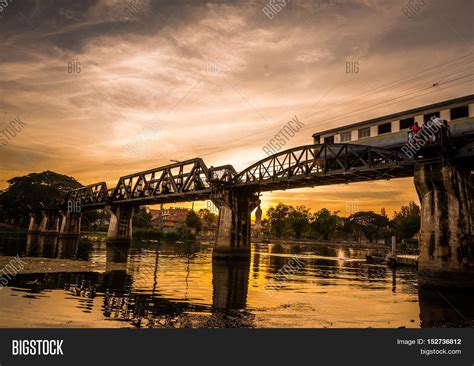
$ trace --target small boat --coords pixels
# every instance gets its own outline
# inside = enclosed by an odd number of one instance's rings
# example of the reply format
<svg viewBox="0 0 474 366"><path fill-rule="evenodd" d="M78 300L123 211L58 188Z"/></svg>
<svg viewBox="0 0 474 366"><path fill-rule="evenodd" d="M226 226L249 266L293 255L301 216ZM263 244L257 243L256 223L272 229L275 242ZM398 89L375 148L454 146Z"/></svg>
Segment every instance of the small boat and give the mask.
<svg viewBox="0 0 474 366"><path fill-rule="evenodd" d="M387 263L392 266L402 266L417 267L418 265L418 255L389 255L391 256L387 256Z"/></svg>
<svg viewBox="0 0 474 366"><path fill-rule="evenodd" d="M386 262L386 258L382 256L372 255L366 255L366 263L371 264L382 264Z"/></svg>

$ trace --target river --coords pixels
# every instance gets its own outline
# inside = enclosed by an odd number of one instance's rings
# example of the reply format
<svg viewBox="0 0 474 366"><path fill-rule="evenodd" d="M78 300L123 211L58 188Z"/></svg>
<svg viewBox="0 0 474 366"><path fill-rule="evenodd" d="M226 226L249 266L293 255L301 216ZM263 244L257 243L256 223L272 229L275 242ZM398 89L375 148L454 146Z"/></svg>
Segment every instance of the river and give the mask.
<svg viewBox="0 0 474 366"><path fill-rule="evenodd" d="M167 327L171 328L194 327L245 327L268 328L306 327L317 328L381 328L451 326L460 326L474 318L474 295L469 293L419 288L415 268L399 268L395 271L385 266L365 264L367 250L321 245L253 244L250 261L231 261L213 260L211 243L134 242L129 248L107 245L103 239L91 237L78 240L28 236L23 234L0 234L0 257L4 263L13 256L20 255L29 273L20 273L13 277L0 292L0 327ZM282 275L282 270L296 260L298 264Z"/></svg>

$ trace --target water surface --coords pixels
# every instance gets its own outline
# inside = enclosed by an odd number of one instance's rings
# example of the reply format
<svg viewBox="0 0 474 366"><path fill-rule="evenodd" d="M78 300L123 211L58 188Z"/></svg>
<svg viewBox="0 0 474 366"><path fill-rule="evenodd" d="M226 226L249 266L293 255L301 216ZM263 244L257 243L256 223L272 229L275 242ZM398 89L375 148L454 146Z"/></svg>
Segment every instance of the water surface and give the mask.
<svg viewBox="0 0 474 366"><path fill-rule="evenodd" d="M49 266L45 273L17 274L0 292L0 327L300 327L390 327L460 326L474 318L474 296L466 293L419 289L415 269L399 268L395 271L384 266L365 264L366 250L332 246L269 244L253 244L250 261L213 261L211 243L165 243L135 242L128 248L107 245L103 240L82 239L76 240L3 233L0 237L0 257L21 255L24 261L41 260ZM55 267L55 262L65 259L98 265L97 269L73 273L65 267ZM281 271L294 257L304 264L282 276Z"/></svg>

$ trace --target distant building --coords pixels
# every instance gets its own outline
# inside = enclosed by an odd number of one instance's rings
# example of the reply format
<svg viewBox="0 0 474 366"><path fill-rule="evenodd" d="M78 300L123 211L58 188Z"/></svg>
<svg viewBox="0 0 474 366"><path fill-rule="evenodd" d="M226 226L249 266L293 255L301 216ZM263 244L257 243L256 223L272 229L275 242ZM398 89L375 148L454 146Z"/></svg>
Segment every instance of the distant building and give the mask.
<svg viewBox="0 0 474 366"><path fill-rule="evenodd" d="M163 213L159 210L150 209L150 213L152 214L152 226L158 228L162 228L164 232L174 231L178 228L185 225L186 219L189 209L185 208L174 208L172 207L167 209L163 209Z"/></svg>

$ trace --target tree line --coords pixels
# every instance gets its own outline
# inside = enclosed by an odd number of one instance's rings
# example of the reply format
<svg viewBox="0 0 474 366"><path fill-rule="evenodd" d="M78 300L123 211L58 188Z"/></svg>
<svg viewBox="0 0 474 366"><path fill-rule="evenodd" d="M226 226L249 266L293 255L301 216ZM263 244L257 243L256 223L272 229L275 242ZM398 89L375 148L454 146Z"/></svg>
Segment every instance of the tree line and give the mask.
<svg viewBox="0 0 474 366"><path fill-rule="evenodd" d="M312 239L325 241L339 239L358 241L365 237L371 243L380 239L387 239L395 235L398 241L409 239L419 231L420 225L420 208L415 202L411 202L406 206L402 206L400 210L395 212L394 216L390 219L383 208L380 214L370 211L362 211L356 212L347 217L340 217L338 211L331 211L325 208L314 212L304 206L293 206L280 203L275 207L270 207L267 212L267 217L262 222L265 234L274 238Z"/></svg>

